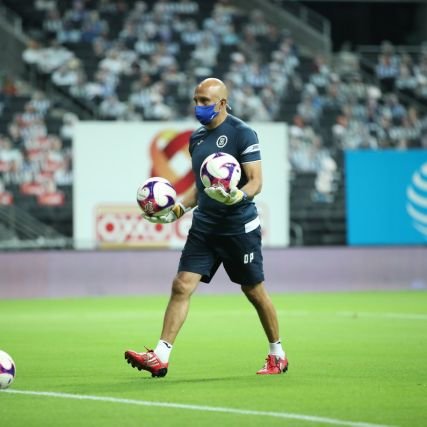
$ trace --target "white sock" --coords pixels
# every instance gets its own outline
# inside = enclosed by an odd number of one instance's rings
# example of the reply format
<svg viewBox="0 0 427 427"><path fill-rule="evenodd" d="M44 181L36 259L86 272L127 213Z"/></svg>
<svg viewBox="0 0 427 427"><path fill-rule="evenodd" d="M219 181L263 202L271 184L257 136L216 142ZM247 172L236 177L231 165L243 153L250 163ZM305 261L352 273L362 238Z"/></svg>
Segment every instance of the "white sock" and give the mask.
<svg viewBox="0 0 427 427"><path fill-rule="evenodd" d="M285 358L285 353L282 347L281 341L279 338L279 340L273 343L269 343L269 354L273 355L278 356L281 358Z"/></svg>
<svg viewBox="0 0 427 427"><path fill-rule="evenodd" d="M162 363L168 363L168 362L173 345L163 340L159 340L159 341L155 349L154 348L154 353L155 353Z"/></svg>

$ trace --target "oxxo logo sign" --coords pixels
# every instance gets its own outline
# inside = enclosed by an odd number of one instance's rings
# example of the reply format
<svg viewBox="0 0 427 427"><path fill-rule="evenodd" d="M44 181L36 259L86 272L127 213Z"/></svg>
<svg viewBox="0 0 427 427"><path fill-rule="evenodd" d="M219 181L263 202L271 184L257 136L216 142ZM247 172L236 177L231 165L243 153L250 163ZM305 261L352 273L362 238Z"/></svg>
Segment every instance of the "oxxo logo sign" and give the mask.
<svg viewBox="0 0 427 427"><path fill-rule="evenodd" d="M406 193L407 199L406 209L409 216L411 217L414 228L424 236L427 238L427 161L422 166L413 173L410 184L408 185Z"/></svg>
<svg viewBox="0 0 427 427"><path fill-rule="evenodd" d="M101 248L122 247L160 247L181 246L185 240L190 226L191 226L192 215L188 214L179 220L171 224L153 224L143 219L139 209L132 206L98 206L96 210L95 222L96 238L97 243Z"/></svg>

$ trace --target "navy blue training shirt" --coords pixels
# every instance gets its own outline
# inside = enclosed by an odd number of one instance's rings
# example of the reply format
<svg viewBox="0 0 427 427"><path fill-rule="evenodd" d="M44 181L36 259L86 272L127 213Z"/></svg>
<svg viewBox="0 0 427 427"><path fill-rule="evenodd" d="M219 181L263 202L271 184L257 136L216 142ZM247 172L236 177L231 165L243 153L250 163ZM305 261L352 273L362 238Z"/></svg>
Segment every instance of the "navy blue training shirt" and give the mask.
<svg viewBox="0 0 427 427"><path fill-rule="evenodd" d="M258 137L254 130L241 120L229 114L223 123L215 129L209 130L203 126L193 132L190 138L189 149L192 159L192 167L195 177L198 194L198 203L193 215L192 229L196 231L225 235L239 234L251 231L259 225L258 215L255 203L248 199L231 206L227 206L210 198L204 191L204 186L200 178L200 168L204 160L210 155L217 152L224 152L232 155L242 164L261 160ZM238 187L243 187L247 182L247 178L242 167L242 175Z"/></svg>

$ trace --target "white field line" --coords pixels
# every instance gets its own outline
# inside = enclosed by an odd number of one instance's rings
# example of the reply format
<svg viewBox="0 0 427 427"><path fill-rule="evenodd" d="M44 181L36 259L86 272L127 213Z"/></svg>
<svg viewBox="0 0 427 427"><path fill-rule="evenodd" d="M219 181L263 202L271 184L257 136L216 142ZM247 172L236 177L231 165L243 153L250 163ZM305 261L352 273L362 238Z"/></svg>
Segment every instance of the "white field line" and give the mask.
<svg viewBox="0 0 427 427"><path fill-rule="evenodd" d="M341 312L335 313L339 316L348 317L364 317L375 318L392 319L415 320L427 320L427 314L417 313L408 313L386 312L358 312L344 311L346 312Z"/></svg>
<svg viewBox="0 0 427 427"><path fill-rule="evenodd" d="M409 313L387 312L365 312L353 311L331 312L317 312L299 311L295 311L277 310L277 313L283 316L291 316L300 317L308 316L306 317L317 316L326 316L333 317L331 316L344 317L352 317L386 319L416 320L427 320L427 313Z"/></svg>
<svg viewBox="0 0 427 427"><path fill-rule="evenodd" d="M289 419L333 425L353 427L392 427L392 426L360 422L355 422L331 418L282 412L276 412L249 410L221 407L173 403L169 402L162 402L128 399L100 396L72 394L56 392L42 392L8 389L0 391L0 393L15 394L68 399L85 400L141 406L169 408L176 409L229 414L280 418L285 419Z"/></svg>

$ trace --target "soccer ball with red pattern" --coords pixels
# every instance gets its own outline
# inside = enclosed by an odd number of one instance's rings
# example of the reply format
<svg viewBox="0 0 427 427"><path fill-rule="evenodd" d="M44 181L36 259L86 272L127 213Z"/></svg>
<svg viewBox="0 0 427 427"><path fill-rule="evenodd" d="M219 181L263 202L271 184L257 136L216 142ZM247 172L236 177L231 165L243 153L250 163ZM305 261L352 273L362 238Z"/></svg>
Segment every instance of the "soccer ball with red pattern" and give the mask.
<svg viewBox="0 0 427 427"><path fill-rule="evenodd" d="M9 387L13 382L15 378L16 373L16 369L15 364L12 358L9 354L5 352L0 350L0 389L4 389Z"/></svg>
<svg viewBox="0 0 427 427"><path fill-rule="evenodd" d="M239 162L230 154L222 152L217 152L207 157L202 164L200 171L200 177L204 186L206 187L217 186L222 186L227 191L236 187L240 180L241 176L241 168Z"/></svg>
<svg viewBox="0 0 427 427"><path fill-rule="evenodd" d="M154 177L150 178L140 185L137 191L137 202L146 216L159 216L167 214L173 207L176 201L176 191L169 181L161 177Z"/></svg>

